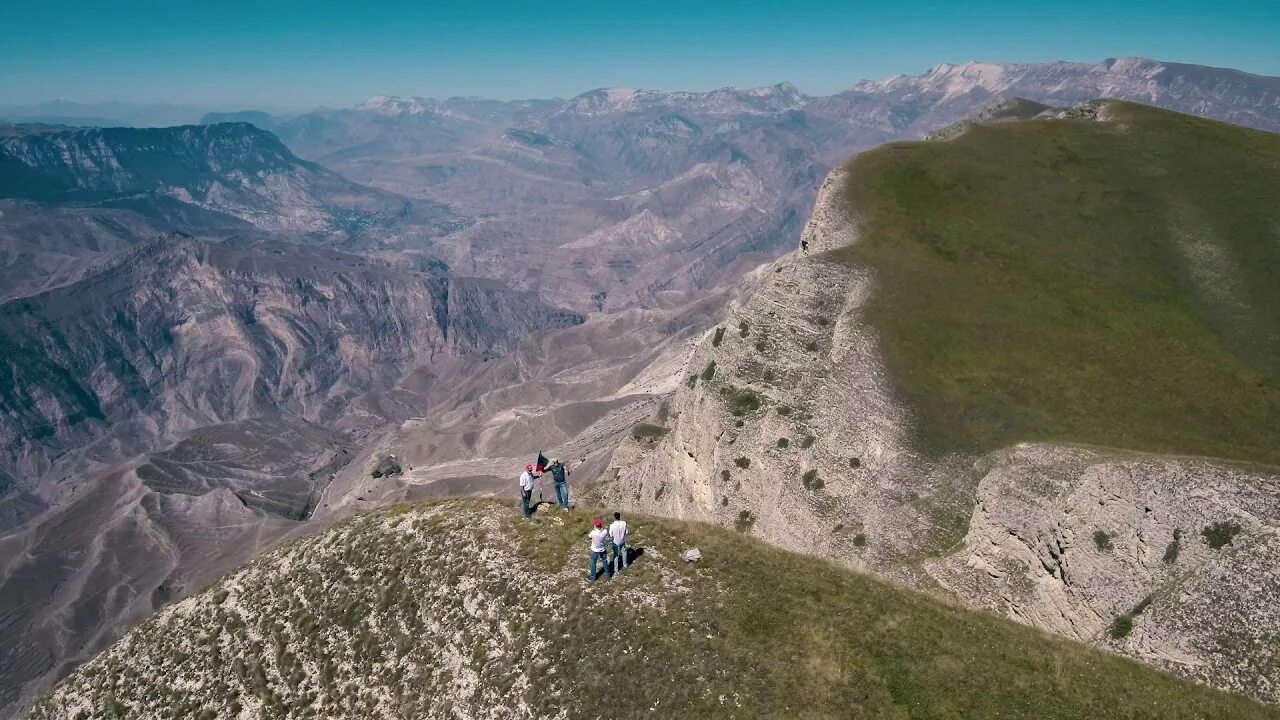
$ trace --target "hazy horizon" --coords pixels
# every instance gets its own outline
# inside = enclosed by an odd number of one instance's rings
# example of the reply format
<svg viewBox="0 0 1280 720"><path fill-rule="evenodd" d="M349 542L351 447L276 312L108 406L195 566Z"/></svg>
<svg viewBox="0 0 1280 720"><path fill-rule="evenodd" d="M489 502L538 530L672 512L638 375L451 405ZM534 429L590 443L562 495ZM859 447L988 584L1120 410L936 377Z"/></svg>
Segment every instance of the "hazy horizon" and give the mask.
<svg viewBox="0 0 1280 720"><path fill-rule="evenodd" d="M796 3L781 11L761 3L657 4L640 8L581 3L487 5L388 3L363 8L336 2L221 3L214 12L141 0L104 4L83 0L30 4L12 9L0 35L6 61L0 68L0 107L34 106L60 99L85 104L173 105L204 109L308 110L317 107L349 107L373 95L511 99L569 97L600 87L703 91L723 87L759 87L786 81L813 95L830 95L863 80L919 73L941 62L1097 62L1109 57L1133 56L1230 68L1261 75L1280 75L1280 6L1239 0L1217 3L1169 2L1156 14L1113 3L1081 2L1064 9L988 1L960 8L933 0L903 8L867 3Z"/></svg>

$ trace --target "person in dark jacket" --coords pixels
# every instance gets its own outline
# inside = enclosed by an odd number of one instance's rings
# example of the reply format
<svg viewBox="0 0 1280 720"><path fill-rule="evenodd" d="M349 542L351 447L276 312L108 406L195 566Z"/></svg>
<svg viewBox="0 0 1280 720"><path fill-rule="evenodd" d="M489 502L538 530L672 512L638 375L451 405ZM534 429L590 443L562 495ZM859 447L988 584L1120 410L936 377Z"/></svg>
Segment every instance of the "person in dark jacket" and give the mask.
<svg viewBox="0 0 1280 720"><path fill-rule="evenodd" d="M567 476L569 472L566 465L558 459L553 458L550 465L547 469L553 476L556 497L559 504L564 512L568 512L570 508L569 499L569 490L567 484Z"/></svg>

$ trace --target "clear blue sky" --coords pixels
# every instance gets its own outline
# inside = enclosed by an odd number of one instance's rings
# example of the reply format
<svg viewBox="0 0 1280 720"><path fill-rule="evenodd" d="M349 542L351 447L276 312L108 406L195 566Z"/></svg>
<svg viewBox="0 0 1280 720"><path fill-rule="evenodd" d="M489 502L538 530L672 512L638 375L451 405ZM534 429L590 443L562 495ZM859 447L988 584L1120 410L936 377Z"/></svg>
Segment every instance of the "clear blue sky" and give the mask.
<svg viewBox="0 0 1280 720"><path fill-rule="evenodd" d="M240 1L11 0L0 11L0 107L49 100L159 102L222 106L306 107L320 104L349 105L375 93L430 96L481 95L500 98L570 96L602 85L697 90L729 85L756 86L787 80L816 95L840 91L859 79L921 72L937 62L1073 60L1092 61L1125 54L1230 67L1280 76L1280 2L1078 0L1070 3L937 1L879 2L633 1L511 3L497 0L471 2L279 0Z"/></svg>

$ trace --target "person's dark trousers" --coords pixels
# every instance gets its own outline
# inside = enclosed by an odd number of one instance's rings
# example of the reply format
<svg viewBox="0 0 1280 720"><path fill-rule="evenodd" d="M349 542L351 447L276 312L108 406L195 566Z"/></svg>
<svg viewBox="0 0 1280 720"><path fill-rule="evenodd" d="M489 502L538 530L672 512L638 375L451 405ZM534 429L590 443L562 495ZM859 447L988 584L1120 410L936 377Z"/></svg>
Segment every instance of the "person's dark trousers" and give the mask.
<svg viewBox="0 0 1280 720"><path fill-rule="evenodd" d="M561 482L556 482L554 483L557 500L559 504L562 508L567 510L569 507L569 492L567 487L567 483Z"/></svg>
<svg viewBox="0 0 1280 720"><path fill-rule="evenodd" d="M590 551L589 568L589 577L591 581L595 581L599 575L597 568L597 562L604 566L605 570L612 576L613 572L607 556L607 551Z"/></svg>
<svg viewBox="0 0 1280 720"><path fill-rule="evenodd" d="M611 543L610 545L613 551L613 556L611 560L611 567L614 572L619 572L626 567L626 547L625 543L621 544Z"/></svg>
<svg viewBox="0 0 1280 720"><path fill-rule="evenodd" d="M531 494L531 490L521 490L522 504L522 508L524 517L528 518L532 515L530 506Z"/></svg>

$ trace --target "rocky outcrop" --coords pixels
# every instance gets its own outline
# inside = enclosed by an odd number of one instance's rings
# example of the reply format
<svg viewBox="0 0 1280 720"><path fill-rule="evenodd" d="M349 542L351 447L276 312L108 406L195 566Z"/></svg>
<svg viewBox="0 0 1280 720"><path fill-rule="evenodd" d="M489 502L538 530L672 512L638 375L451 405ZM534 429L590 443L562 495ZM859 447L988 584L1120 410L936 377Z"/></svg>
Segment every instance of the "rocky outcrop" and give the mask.
<svg viewBox="0 0 1280 720"><path fill-rule="evenodd" d="M1280 652L1274 633L1280 618L1280 477L1200 460L1120 454L1098 450L1027 444L981 458L976 507L963 546L951 555L924 564L930 575L952 592L970 602L1039 627L1123 652L1213 684L1280 702L1280 679L1274 671Z"/></svg>
<svg viewBox="0 0 1280 720"><path fill-rule="evenodd" d="M885 565L919 554L945 540L937 534L938 515L958 512L963 491L910 448L909 410L893 397L873 334L860 316L871 289L869 274L833 260L825 253L847 242L853 223L839 203L844 171L835 172L823 183L813 217L803 232L800 253L757 270L758 285L695 348L686 366L685 380L671 401L672 432L638 460L618 467L619 480L608 488L611 498L646 511L733 525L792 550L835 558L856 566Z"/></svg>
<svg viewBox="0 0 1280 720"><path fill-rule="evenodd" d="M615 454L616 481L605 488L607 498L627 507L732 526L790 549L835 559L1050 630L1142 659L1190 677L1272 701L1280 701L1277 644L1270 629L1277 625L1276 541L1280 534L1279 478L1270 470L1231 467L1220 462L1045 445L1022 445L980 457L920 455L911 439L912 409L902 404L887 377L874 330L862 315L874 282L865 269L841 261L840 247L857 240L857 218L849 216L840 197L843 169L827 177L797 253L758 270L756 286L694 347L671 405L671 431L658 442L628 445Z"/></svg>

